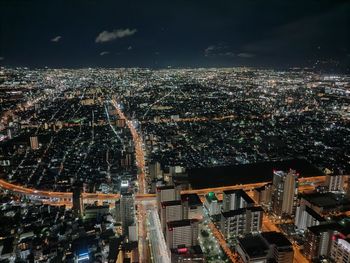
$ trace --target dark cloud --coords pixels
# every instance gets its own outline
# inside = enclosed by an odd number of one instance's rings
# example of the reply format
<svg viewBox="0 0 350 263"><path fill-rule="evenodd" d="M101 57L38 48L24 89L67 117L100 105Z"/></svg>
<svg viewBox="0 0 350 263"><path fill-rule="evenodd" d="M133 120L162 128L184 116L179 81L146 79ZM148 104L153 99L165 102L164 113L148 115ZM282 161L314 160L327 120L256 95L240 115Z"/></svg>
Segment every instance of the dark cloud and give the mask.
<svg viewBox="0 0 350 263"><path fill-rule="evenodd" d="M225 44L218 44L216 45L211 45L207 47L204 51L204 56L209 57L215 57L220 56L233 57L236 55L231 51L229 46Z"/></svg>
<svg viewBox="0 0 350 263"><path fill-rule="evenodd" d="M238 53L237 56L243 58L251 58L255 57L255 54L251 53L247 53L243 52L242 53Z"/></svg>

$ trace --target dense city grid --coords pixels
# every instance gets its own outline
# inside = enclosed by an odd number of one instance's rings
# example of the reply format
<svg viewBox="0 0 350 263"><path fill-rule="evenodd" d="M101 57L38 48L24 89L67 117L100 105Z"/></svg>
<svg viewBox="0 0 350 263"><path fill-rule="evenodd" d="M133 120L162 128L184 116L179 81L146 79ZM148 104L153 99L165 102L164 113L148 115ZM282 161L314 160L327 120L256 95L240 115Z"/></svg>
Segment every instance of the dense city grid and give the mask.
<svg viewBox="0 0 350 263"><path fill-rule="evenodd" d="M149 70L145 69L54 69L0 68L1 121L0 126L0 168L1 208L0 221L4 226L0 232L0 255L2 260L35 260L39 262L114 262L121 256L136 262L177 262L192 259L204 260L192 262L248 262L245 257L271 257L268 251L278 246L286 258L301 262L325 256L311 254L309 245L315 231L331 231L335 235L347 233L350 202L344 176L350 173L350 79L348 75L320 74L308 69L292 69L285 71L246 68ZM267 182L260 180L256 181L244 172L229 175L239 178L246 177L245 184L231 184L222 180L219 187L210 186L220 177L203 173L203 180L209 181L204 189L194 189L190 175L192 170L239 166L289 161L300 160L313 166L319 172L306 178L292 167L287 171L269 171ZM332 259L339 258L335 241L329 245ZM260 253L248 253L256 245Z"/></svg>

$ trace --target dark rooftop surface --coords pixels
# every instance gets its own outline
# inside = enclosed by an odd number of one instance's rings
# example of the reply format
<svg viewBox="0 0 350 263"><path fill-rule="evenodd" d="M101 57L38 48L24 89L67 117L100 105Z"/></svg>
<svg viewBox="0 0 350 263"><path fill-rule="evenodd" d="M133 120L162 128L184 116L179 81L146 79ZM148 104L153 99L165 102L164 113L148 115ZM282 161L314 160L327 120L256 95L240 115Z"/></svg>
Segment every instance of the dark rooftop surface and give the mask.
<svg viewBox="0 0 350 263"><path fill-rule="evenodd" d="M181 200L170 200L172 201L167 201L161 202L162 207L168 206L181 205Z"/></svg>
<svg viewBox="0 0 350 263"><path fill-rule="evenodd" d="M285 235L279 232L275 232L271 231L273 232L263 232L262 235L270 244L274 244L278 246L279 247L291 247L292 250L292 245L290 241L289 241Z"/></svg>
<svg viewBox="0 0 350 263"><path fill-rule="evenodd" d="M317 213L311 208L307 206L306 205L305 209L308 213L309 214L314 218L318 220L316 221L323 222L326 220L324 218Z"/></svg>
<svg viewBox="0 0 350 263"><path fill-rule="evenodd" d="M253 199L250 197L249 196L244 190L240 189L235 189L237 190L230 190L224 191L224 194L227 195L235 194L242 198L249 204L253 204L255 203Z"/></svg>
<svg viewBox="0 0 350 263"><path fill-rule="evenodd" d="M192 225L190 224L194 222L198 220L193 219L182 219L184 220L180 220L167 222L168 227L170 228L186 226Z"/></svg>
<svg viewBox="0 0 350 263"><path fill-rule="evenodd" d="M308 227L308 230L312 232L317 235L317 234L329 231L330 230L339 230L342 228L336 223L330 223L328 224L323 224L310 227Z"/></svg>
<svg viewBox="0 0 350 263"><path fill-rule="evenodd" d="M246 252L249 256L251 258L263 257L267 255L268 251L268 248L261 235L247 235L246 237L239 239L239 242L241 246Z"/></svg>
<svg viewBox="0 0 350 263"><path fill-rule="evenodd" d="M189 205L192 206L198 205L202 205L202 203L198 195L196 194L183 194L182 196L181 194L181 199L183 202L188 201Z"/></svg>
<svg viewBox="0 0 350 263"><path fill-rule="evenodd" d="M286 170L293 169L300 173L301 177L307 177L324 175L321 171L312 165L307 161L303 159L294 159L292 160L274 162L267 162L251 164L247 164L234 166L208 167L209 168L196 168L188 170L189 178L190 183L193 189L197 189L215 187L226 186L238 184L244 184L271 181L273 176L273 170Z"/></svg>
<svg viewBox="0 0 350 263"><path fill-rule="evenodd" d="M309 194L303 195L301 196L308 201L313 205L320 207L321 207L326 210L332 210L337 208L338 209L342 211L347 211L350 207L350 199L347 197L341 194L329 193L313 193Z"/></svg>

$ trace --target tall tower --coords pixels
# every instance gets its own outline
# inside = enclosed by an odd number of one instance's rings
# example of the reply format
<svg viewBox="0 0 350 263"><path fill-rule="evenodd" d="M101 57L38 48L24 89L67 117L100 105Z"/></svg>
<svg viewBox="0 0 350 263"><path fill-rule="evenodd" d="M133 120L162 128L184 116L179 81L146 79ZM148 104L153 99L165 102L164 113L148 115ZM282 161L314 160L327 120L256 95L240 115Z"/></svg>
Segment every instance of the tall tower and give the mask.
<svg viewBox="0 0 350 263"><path fill-rule="evenodd" d="M273 171L273 182L272 205L272 209L275 214L280 217L289 217L294 215L296 206L298 190L298 175L295 170L290 169L288 172L280 171Z"/></svg>
<svg viewBox="0 0 350 263"><path fill-rule="evenodd" d="M347 176L340 174L332 174L332 173L326 175L326 180L325 184L329 192L342 192L344 191L345 177Z"/></svg>
<svg viewBox="0 0 350 263"><path fill-rule="evenodd" d="M120 204L120 208L122 227L123 233L124 235L128 235L128 227L132 225L134 222L134 198L132 194L130 193L126 193L122 195L121 194Z"/></svg>
<svg viewBox="0 0 350 263"><path fill-rule="evenodd" d="M38 139L38 137L36 136L31 136L30 139L30 143L31 149L36 150L39 148Z"/></svg>
<svg viewBox="0 0 350 263"><path fill-rule="evenodd" d="M81 192L82 192L82 186L78 185L74 185L76 186L73 186L73 192L72 196L73 202L73 209L72 207L73 212L76 217L81 217L83 213L83 200Z"/></svg>

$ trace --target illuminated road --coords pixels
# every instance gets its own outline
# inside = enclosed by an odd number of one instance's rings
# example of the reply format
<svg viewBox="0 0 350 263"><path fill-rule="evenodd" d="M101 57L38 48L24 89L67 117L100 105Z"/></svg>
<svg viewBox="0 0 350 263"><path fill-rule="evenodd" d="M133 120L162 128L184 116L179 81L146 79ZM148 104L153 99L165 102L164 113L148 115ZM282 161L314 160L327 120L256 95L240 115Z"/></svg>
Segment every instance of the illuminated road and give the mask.
<svg viewBox="0 0 350 263"><path fill-rule="evenodd" d="M272 231L281 232L279 228L265 215L264 215L263 219L263 223L262 230L265 231ZM298 246L299 245L293 244L294 254L294 263L308 263L309 261L302 255Z"/></svg>
<svg viewBox="0 0 350 263"><path fill-rule="evenodd" d="M10 183L0 178L0 188L11 191L17 193L29 196L33 196L50 199L50 198L54 199L55 198L63 200L63 199L67 199L67 200L72 198L72 192L60 192L39 190L18 185ZM268 182L262 183L228 186L222 187L201 189L195 190L185 190L181 191L181 194L195 193L199 195L204 195L209 192L213 192L220 193L226 190L240 189L247 190L251 190L257 187L259 187L267 183ZM83 193L83 198L87 199L106 200L116 200L120 198L120 194L87 193ZM318 182L314 185L318 185L324 182L326 176L319 176L315 177L301 178L300 177L299 182ZM138 200L152 198L156 195L152 194L139 193L134 198ZM314 190L315 186L307 185L299 185L299 192L310 191ZM53 199L52 204L56 203Z"/></svg>
<svg viewBox="0 0 350 263"><path fill-rule="evenodd" d="M146 193L145 180L145 156L142 145L143 143L141 136L138 133L132 121L128 120L122 111L119 105L116 101L117 100L113 99L112 103L115 108L118 115L120 119L124 119L126 122L126 124L130 131L134 142L135 152L136 164L139 170L138 179L139 187L139 191L137 192L144 194Z"/></svg>
<svg viewBox="0 0 350 263"><path fill-rule="evenodd" d="M241 258L240 258L239 254L233 252L229 247L227 243L220 230L218 230L216 226L210 221L208 224L208 225L212 232L214 236L218 241L221 247L231 261L232 262L242 262Z"/></svg>
<svg viewBox="0 0 350 263"><path fill-rule="evenodd" d="M181 194L188 194L195 193L200 195L204 195L210 192L220 193L221 192L229 190L233 190L242 189L246 191L249 191L262 186L271 182L262 182L260 183L243 184L228 186L199 189L185 190L181 191ZM299 183L315 183L320 184L324 182L325 180L325 176L313 176L315 177L311 177L299 178ZM314 186L306 185L300 185L299 187L299 191L303 192L304 190L310 191L308 190L314 189Z"/></svg>
<svg viewBox="0 0 350 263"><path fill-rule="evenodd" d="M161 123L176 122L200 122L213 121L228 120L232 120L237 118L237 116L233 115L226 115L228 116L212 117L199 117L187 118L169 119L161 119L157 122Z"/></svg>
<svg viewBox="0 0 350 263"><path fill-rule="evenodd" d="M139 134L134 125L132 121L128 120L115 99L112 99L111 102L115 108L118 115L120 119L125 119L126 124L130 131L133 139L134 144L135 152L136 165L138 169L138 194L147 194L147 189L145 181L145 155L143 149L143 143L142 138ZM138 236L138 240L139 260L141 262L146 262L148 258L147 255L147 243L146 220L146 209L142 202L137 205Z"/></svg>
<svg viewBox="0 0 350 263"><path fill-rule="evenodd" d="M71 202L72 196L72 192L59 192L39 190L25 187L9 183L4 180L0 179L0 187L3 189L28 196L29 197L36 197L39 199L43 199L47 203L55 205L58 202ZM97 201L118 200L120 198L120 194L114 194L92 193L83 193L82 195L83 199L87 200L91 199Z"/></svg>

